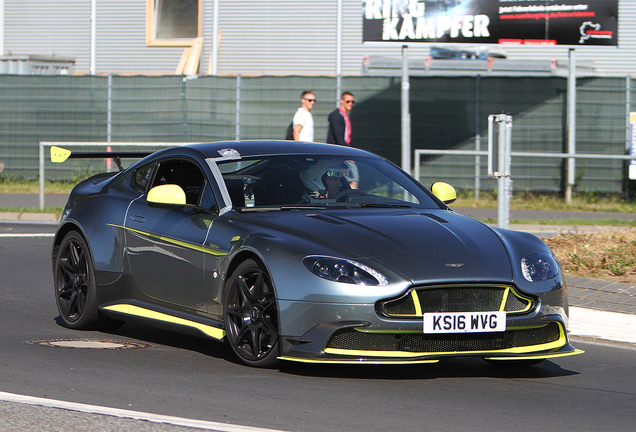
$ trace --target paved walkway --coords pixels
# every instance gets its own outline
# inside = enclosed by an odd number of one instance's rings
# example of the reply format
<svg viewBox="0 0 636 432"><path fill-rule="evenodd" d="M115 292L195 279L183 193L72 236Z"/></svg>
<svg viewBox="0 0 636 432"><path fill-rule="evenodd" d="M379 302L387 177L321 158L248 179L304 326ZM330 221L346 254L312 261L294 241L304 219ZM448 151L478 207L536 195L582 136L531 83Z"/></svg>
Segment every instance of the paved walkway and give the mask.
<svg viewBox="0 0 636 432"><path fill-rule="evenodd" d="M609 282L600 280L566 276L570 308L570 320L569 327L572 335L625 342L636 343L636 285Z"/></svg>
<svg viewBox="0 0 636 432"><path fill-rule="evenodd" d="M570 305L570 331L572 335L597 338L625 342L636 343L636 285L616 283L570 276L566 276ZM623 213L569 212L550 211L512 210L511 219L567 219L571 218L590 219L604 219L608 218L634 220L636 215ZM551 225L519 225L511 224L510 229L530 232L544 238L560 232L594 231L601 228L593 225L577 226ZM58 216L50 214L19 212L0 213L0 222L47 223L54 224L58 222ZM39 196L34 194L10 194L0 193L0 207L27 208L39 208ZM455 208L457 212L482 220L497 219L496 209L477 209ZM45 200L46 206L62 207L66 203L67 195L46 195ZM624 229L619 226L613 229Z"/></svg>

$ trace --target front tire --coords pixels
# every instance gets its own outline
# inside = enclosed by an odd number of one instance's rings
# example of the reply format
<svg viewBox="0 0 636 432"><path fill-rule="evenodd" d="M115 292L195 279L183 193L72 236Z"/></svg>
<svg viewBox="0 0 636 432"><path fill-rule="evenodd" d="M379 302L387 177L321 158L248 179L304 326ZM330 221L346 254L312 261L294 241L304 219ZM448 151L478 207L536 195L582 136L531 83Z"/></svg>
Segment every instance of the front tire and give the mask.
<svg viewBox="0 0 636 432"><path fill-rule="evenodd" d="M120 327L124 322L110 318L99 312L98 307L97 291L94 266L93 260L86 242L82 236L76 231L71 231L63 239L56 251L53 267L54 285L57 308L64 323L68 328L83 330L114 330Z"/></svg>
<svg viewBox="0 0 636 432"><path fill-rule="evenodd" d="M272 283L267 271L254 260L248 259L239 265L228 280L225 291L224 310L226 337L234 353L246 365L266 368L272 367L278 363L279 347L279 327L277 302Z"/></svg>
<svg viewBox="0 0 636 432"><path fill-rule="evenodd" d="M72 230L63 239L57 251L53 268L54 274L55 294L58 310L65 325L70 328L77 329L94 329L98 327L99 317L97 306L97 299L94 266L86 243L80 234Z"/></svg>

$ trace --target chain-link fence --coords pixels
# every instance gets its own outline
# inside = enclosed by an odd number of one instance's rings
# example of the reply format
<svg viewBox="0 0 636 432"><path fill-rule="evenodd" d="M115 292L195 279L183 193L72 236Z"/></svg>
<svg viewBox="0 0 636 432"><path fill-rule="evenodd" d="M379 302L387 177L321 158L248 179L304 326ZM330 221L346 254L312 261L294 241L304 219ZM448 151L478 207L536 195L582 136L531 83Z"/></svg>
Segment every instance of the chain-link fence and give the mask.
<svg viewBox="0 0 636 432"><path fill-rule="evenodd" d="M314 90L318 100L313 111L316 141L325 141L327 133L327 115L337 104L336 78L321 76L201 76L190 78L179 76L54 76L0 75L0 159L5 165L2 175L31 179L38 178L38 144L42 141L107 142L202 142L239 139L283 139L286 127L300 104L300 92L306 89ZM567 144L566 118L567 80L560 77L516 77L473 76L469 77L411 77L410 104L413 149L487 149L487 115L506 111L513 116L512 142L514 151L564 152ZM634 95L631 78L622 77L578 78L576 123L577 153L625 154L629 144L629 114ZM342 77L341 89L355 93L356 104L351 114L354 145L380 154L395 162L400 163L401 77ZM475 156L429 156L421 160L421 182L428 184L435 180L447 181L460 188L495 189L497 183L487 178L485 158L480 158L478 168ZM562 191L564 172L562 159L513 160L514 190ZM593 160L577 162L577 190L619 192L626 188L626 165L624 161ZM46 167L47 180L68 180L104 170L103 161L85 161Z"/></svg>

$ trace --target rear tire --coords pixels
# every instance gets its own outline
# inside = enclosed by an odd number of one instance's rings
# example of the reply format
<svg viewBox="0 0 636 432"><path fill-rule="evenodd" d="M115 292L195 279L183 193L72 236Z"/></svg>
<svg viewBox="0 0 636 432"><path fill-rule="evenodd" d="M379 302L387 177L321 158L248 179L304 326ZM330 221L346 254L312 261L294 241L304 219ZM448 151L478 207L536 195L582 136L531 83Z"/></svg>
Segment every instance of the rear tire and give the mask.
<svg viewBox="0 0 636 432"><path fill-rule="evenodd" d="M228 280L226 284L224 304L224 320L227 339L233 351L240 361L247 365L257 367L270 368L278 364L279 346L279 327L277 302L271 280L265 269L254 260L248 259L239 265Z"/></svg>

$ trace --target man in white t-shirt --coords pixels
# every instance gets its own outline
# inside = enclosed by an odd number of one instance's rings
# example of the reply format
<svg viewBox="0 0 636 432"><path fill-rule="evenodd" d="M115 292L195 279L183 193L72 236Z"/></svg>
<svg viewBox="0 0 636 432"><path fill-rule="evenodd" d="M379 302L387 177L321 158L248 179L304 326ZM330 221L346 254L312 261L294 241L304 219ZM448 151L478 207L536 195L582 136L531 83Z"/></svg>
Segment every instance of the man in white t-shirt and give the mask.
<svg viewBox="0 0 636 432"><path fill-rule="evenodd" d="M313 118L311 114L311 111L316 101L316 98L314 92L309 90L304 90L301 95L301 106L293 117L293 137L295 141L301 141L314 142L314 125Z"/></svg>

